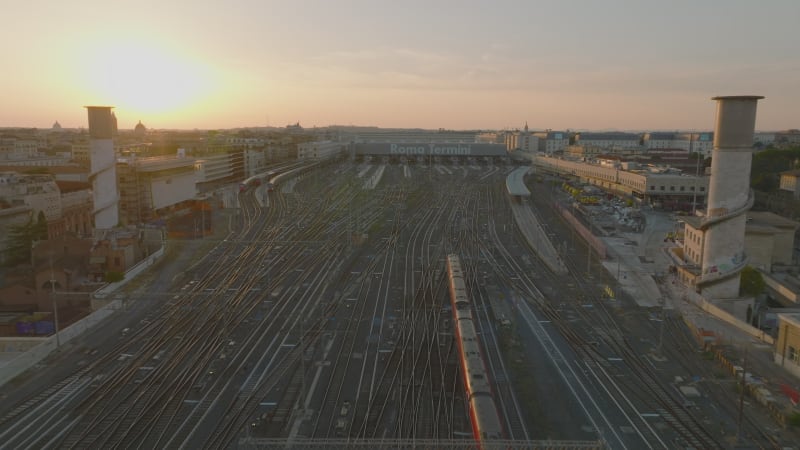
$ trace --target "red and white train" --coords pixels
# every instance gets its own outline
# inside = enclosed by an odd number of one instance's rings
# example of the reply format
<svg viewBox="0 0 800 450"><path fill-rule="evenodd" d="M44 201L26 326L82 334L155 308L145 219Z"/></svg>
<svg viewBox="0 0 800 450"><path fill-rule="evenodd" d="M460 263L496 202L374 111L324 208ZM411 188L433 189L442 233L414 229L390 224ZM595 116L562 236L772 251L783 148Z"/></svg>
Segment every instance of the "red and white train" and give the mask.
<svg viewBox="0 0 800 450"><path fill-rule="evenodd" d="M467 293L463 270L458 256L450 253L447 257L447 265L450 297L454 320L454 326L459 352L464 384L469 402L470 415L474 438L479 442L504 438L504 430L495 404L494 398L473 319L471 302Z"/></svg>

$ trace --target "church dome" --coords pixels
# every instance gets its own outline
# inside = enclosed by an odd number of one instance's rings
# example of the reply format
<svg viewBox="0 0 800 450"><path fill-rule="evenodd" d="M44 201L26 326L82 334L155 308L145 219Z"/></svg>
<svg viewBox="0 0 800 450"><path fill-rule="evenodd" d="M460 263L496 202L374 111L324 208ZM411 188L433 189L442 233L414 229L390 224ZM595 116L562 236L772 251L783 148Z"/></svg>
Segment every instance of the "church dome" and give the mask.
<svg viewBox="0 0 800 450"><path fill-rule="evenodd" d="M144 126L140 120L135 127L134 130L135 133L139 134L143 134L145 133L147 129L146 130L145 124Z"/></svg>

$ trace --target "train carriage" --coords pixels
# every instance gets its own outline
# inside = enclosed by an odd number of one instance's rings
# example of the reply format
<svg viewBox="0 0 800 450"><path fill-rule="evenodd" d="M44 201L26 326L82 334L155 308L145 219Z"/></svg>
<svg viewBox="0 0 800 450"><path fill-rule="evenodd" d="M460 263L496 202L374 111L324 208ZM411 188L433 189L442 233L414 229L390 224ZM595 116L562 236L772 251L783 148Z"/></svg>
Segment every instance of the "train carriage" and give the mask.
<svg viewBox="0 0 800 450"><path fill-rule="evenodd" d="M447 265L450 297L453 314L455 333L465 389L468 396L470 415L474 438L478 441L502 439L504 435L503 428L494 400L488 373L481 353L481 349L472 315L472 306L467 293L462 268L458 256L450 254L447 258Z"/></svg>

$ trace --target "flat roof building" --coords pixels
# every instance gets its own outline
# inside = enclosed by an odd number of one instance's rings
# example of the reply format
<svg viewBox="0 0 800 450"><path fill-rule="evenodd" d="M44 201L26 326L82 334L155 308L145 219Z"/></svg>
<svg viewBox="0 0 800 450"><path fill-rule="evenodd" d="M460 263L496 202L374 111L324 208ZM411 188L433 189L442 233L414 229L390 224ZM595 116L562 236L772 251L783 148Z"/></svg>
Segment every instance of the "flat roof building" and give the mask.
<svg viewBox="0 0 800 450"><path fill-rule="evenodd" d="M195 159L175 156L162 156L143 158L118 158L117 163L117 172L120 195L120 221L123 225L144 223L156 217L158 210L174 206L186 201L194 199L197 195L195 165Z"/></svg>
<svg viewBox="0 0 800 450"><path fill-rule="evenodd" d="M659 208L692 210L692 203L703 204L708 186L708 177L686 174L678 170L665 168L623 169L624 164L610 164L597 161L581 161L551 157L540 154L534 156L532 162L537 169L575 178L581 182L588 183L618 194L631 196Z"/></svg>

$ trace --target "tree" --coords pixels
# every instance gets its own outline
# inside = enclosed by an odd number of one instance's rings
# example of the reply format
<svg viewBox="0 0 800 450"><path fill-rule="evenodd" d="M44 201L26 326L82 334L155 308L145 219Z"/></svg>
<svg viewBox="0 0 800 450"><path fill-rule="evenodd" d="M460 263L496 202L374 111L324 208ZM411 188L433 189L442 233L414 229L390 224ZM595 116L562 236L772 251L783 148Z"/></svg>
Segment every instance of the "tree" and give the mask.
<svg viewBox="0 0 800 450"><path fill-rule="evenodd" d="M109 283L111 283L121 281L124 279L124 273L115 271L110 271L105 273L105 281Z"/></svg>
<svg viewBox="0 0 800 450"><path fill-rule="evenodd" d="M760 272L750 266L746 266L741 272L740 281L740 295L756 297L762 293L766 289L766 284Z"/></svg>
<svg viewBox="0 0 800 450"><path fill-rule="evenodd" d="M765 192L774 192L778 190L779 186L779 175L781 172L798 168L798 164L800 161L800 147L796 148L784 149L775 149L769 148L754 154L751 169L751 184L753 188Z"/></svg>
<svg viewBox="0 0 800 450"><path fill-rule="evenodd" d="M779 175L772 173L761 173L752 177L751 184L752 188L759 191L764 192L776 192L779 187Z"/></svg>
<svg viewBox="0 0 800 450"><path fill-rule="evenodd" d="M40 211L35 222L32 217L24 224L10 226L8 235L5 240L6 254L6 258L5 264L9 266L13 266L31 261L31 250L33 242L47 239L47 221L43 212Z"/></svg>

